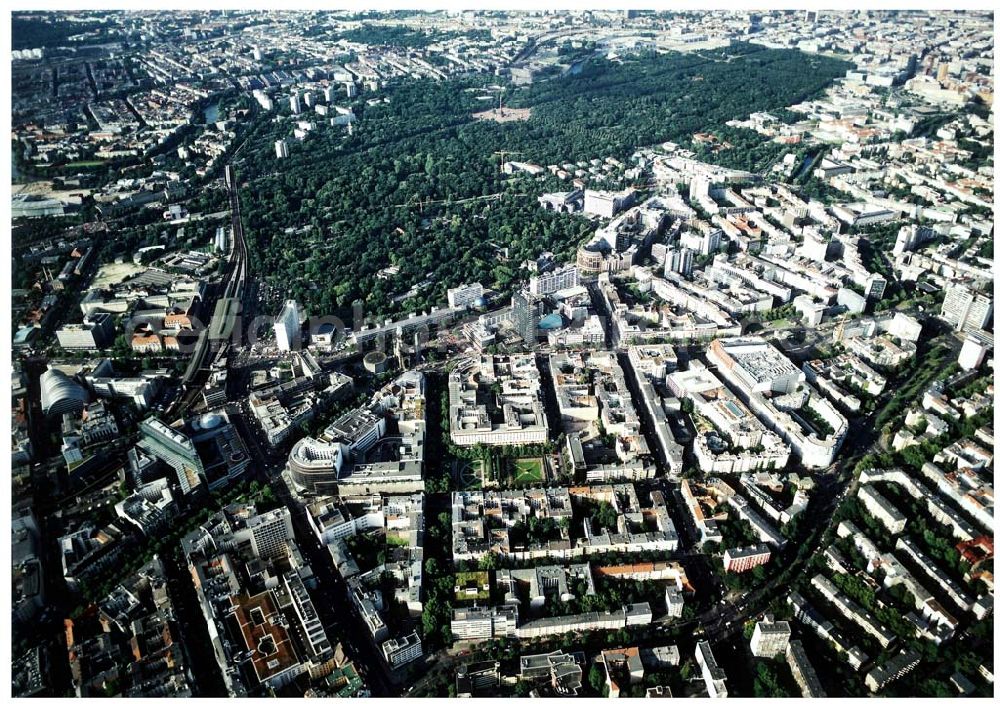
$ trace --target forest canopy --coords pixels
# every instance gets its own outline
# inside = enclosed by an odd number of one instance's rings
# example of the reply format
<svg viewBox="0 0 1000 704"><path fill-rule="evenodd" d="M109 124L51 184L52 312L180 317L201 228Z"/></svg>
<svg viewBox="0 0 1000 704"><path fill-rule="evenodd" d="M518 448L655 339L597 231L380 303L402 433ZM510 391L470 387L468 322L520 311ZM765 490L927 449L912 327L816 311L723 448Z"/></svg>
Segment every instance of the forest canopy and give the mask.
<svg viewBox="0 0 1000 704"><path fill-rule="evenodd" d="M457 37L463 37L470 40L479 40L490 37L489 30L472 30L468 32L444 32L436 31L428 32L420 31L397 25L364 25L358 28L342 31L336 35L340 39L370 45L387 45L411 48L423 48L440 41Z"/></svg>
<svg viewBox="0 0 1000 704"><path fill-rule="evenodd" d="M11 41L13 50L56 47L65 46L71 44L70 38L89 32L105 33L108 27L103 22L81 22L65 20L56 21L52 18L43 19L21 13L14 13L11 18Z"/></svg>
<svg viewBox="0 0 1000 704"><path fill-rule="evenodd" d="M373 97L390 99L368 104L366 93L352 105L359 119L351 136L341 127L321 126L302 143L291 143L290 156L275 164L273 142L293 131L289 119L261 122L238 167L244 185L241 195L253 267L316 313L343 313L353 300L362 299L368 312L382 316L441 304L447 288L475 280L506 295L523 272L520 263L547 250L566 258L596 227L589 219L542 212L535 199L544 190L566 190L572 186L549 177L505 179L500 170L500 150L511 152L510 159L545 165L609 157L626 161L637 148L669 141L686 142L693 132L725 129L724 122L763 110L777 110L815 95L847 70L843 61L786 50L771 50L746 43L702 54L644 54L616 62L597 57L587 60L578 73L507 90L504 105L532 108L527 121L501 123L471 119L471 113L483 110L492 75L437 82L408 80L382 90ZM749 159L771 160L775 150L744 143ZM503 199L424 204L501 194ZM399 271L377 275L391 265Z"/></svg>

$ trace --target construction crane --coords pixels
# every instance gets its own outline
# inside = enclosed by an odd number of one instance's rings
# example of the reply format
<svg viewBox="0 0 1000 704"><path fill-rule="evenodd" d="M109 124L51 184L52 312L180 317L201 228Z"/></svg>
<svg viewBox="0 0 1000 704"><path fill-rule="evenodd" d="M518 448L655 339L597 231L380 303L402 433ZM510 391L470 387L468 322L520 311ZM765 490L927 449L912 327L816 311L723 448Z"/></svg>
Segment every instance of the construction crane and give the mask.
<svg viewBox="0 0 1000 704"><path fill-rule="evenodd" d="M501 173L503 173L505 168L506 160L506 156L510 155L519 154L523 153L519 151L512 151L500 150L495 152L494 151L494 155L500 156L501 162Z"/></svg>

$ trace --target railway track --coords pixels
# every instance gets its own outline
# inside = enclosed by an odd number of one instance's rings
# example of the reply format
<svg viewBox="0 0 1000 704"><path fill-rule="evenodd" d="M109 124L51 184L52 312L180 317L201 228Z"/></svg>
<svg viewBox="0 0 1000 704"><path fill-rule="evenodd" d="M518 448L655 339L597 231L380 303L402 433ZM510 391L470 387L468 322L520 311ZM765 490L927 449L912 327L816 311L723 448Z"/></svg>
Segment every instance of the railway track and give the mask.
<svg viewBox="0 0 1000 704"><path fill-rule="evenodd" d="M203 301L205 310L213 310L213 318L219 314L220 303L233 298L242 306L247 292L248 262L240 208L237 175L234 167L231 163L226 165L224 172L226 184L229 193L232 235L232 245L229 268L222 282L217 285L213 295ZM210 367L228 348L228 343L213 345L210 334L213 327L211 319L208 326L201 332L182 380L182 392L165 413L165 418L169 422L177 419L194 406L207 380ZM240 307L224 306L229 315L238 315ZM206 364L206 357L214 347L214 358Z"/></svg>

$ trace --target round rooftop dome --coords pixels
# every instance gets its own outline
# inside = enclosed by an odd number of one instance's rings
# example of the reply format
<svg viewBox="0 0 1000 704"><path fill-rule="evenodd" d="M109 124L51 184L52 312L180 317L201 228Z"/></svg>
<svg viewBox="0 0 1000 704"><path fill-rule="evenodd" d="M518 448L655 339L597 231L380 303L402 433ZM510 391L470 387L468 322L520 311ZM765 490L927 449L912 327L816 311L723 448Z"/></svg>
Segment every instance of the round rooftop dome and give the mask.
<svg viewBox="0 0 1000 704"><path fill-rule="evenodd" d="M552 313L543 317L539 322L538 329L545 330L554 330L562 328L563 324L562 316L558 313Z"/></svg>
<svg viewBox="0 0 1000 704"><path fill-rule="evenodd" d="M192 427L196 430L209 430L219 427L225 418L220 413L214 412L209 412L199 416L191 421Z"/></svg>
<svg viewBox="0 0 1000 704"><path fill-rule="evenodd" d="M375 350L368 353L364 356L363 363L365 369L371 373L380 373L385 371L387 367L387 356L381 351Z"/></svg>

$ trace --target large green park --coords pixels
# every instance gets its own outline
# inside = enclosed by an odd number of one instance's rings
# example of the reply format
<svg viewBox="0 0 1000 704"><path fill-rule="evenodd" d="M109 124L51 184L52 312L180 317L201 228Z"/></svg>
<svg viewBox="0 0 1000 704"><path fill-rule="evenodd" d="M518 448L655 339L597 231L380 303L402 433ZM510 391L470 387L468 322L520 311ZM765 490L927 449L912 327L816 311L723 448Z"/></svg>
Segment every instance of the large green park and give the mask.
<svg viewBox="0 0 1000 704"><path fill-rule="evenodd" d="M755 170L787 149L754 133L725 127L724 123L760 110L776 111L816 95L847 70L844 61L788 50L771 50L746 43L704 53L641 54L613 62L596 56L582 63L579 72L505 90L504 106L532 110L528 120L503 122L473 119L473 113L484 111L496 77L483 75L445 81L405 80L362 95L352 105L358 119L352 134L319 118L290 117L286 100L278 109L284 119L263 113L237 163L244 185L241 196L253 267L314 311L345 314L352 301L362 299L368 312L387 316L443 303L446 288L474 280L505 294L524 273L519 263L547 251L566 257L594 231L592 221L541 211L535 199L541 192L572 187L548 174L533 178L504 176L499 167L502 158L547 165L610 157L626 162L637 148L672 141L688 146L694 132L723 131L732 147L715 156L721 164ZM300 144L290 138L297 119L314 119L318 127ZM290 157L275 160L274 140L290 139ZM421 284L406 300L391 300ZM399 271L381 277L377 274L392 265Z"/></svg>

